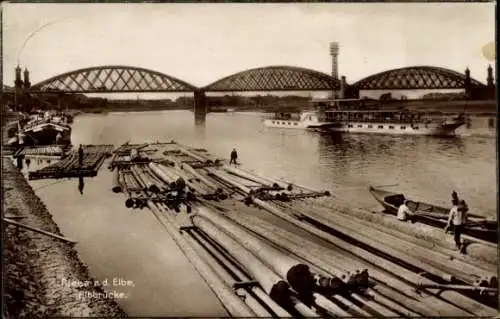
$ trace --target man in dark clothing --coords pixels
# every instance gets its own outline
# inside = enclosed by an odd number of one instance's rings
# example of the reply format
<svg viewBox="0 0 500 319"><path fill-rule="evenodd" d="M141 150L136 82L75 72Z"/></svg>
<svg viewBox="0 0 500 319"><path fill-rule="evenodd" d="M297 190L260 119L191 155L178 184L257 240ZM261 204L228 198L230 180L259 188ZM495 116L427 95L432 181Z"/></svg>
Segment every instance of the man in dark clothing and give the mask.
<svg viewBox="0 0 500 319"><path fill-rule="evenodd" d="M230 164L237 164L237 153L236 149L233 149L230 156Z"/></svg>
<svg viewBox="0 0 500 319"><path fill-rule="evenodd" d="M23 163L24 155L19 155L16 157L17 167L20 170L24 169L23 168Z"/></svg>
<svg viewBox="0 0 500 319"><path fill-rule="evenodd" d="M81 143L78 150L79 164L79 166L82 167L83 165L83 160L84 154L83 149Z"/></svg>

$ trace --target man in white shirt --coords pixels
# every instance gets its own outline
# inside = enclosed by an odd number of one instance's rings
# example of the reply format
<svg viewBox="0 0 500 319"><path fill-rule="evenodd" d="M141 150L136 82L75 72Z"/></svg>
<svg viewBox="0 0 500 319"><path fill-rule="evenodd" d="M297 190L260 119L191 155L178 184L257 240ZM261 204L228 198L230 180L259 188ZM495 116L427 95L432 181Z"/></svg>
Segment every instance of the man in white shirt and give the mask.
<svg viewBox="0 0 500 319"><path fill-rule="evenodd" d="M408 215L412 215L412 213L408 207L407 205L408 201L406 199L403 204L399 206L397 214L397 219L402 221L406 221L408 217Z"/></svg>
<svg viewBox="0 0 500 319"><path fill-rule="evenodd" d="M453 206L450 210L448 220L445 229L446 232L453 224L454 238L456 247L459 251L462 245L461 242L461 233L463 232L464 224L464 219L465 209L458 206L459 202L454 198L452 201Z"/></svg>

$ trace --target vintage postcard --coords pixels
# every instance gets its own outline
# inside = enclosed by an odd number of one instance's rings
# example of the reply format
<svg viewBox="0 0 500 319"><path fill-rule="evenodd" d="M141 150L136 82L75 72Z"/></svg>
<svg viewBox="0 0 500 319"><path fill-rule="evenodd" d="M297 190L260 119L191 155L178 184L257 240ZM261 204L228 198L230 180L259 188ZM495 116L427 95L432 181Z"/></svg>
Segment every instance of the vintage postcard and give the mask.
<svg viewBox="0 0 500 319"><path fill-rule="evenodd" d="M2 111L2 214L3 318L90 317L400 317L490 317L498 314L497 133L495 23L495 3L87 3L5 3L1 5Z"/></svg>

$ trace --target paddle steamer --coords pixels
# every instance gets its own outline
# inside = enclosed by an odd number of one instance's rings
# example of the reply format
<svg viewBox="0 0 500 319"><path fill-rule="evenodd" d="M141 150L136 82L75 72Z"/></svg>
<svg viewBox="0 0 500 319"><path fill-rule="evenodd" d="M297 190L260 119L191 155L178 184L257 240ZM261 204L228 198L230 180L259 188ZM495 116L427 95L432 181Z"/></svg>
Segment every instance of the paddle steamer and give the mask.
<svg viewBox="0 0 500 319"><path fill-rule="evenodd" d="M415 135L454 136L456 129L465 124L466 120L463 114L449 117L443 117L437 112L433 112L412 111L405 109L381 109L377 107L371 107L366 106L365 101L356 99L343 99L339 100L317 100L312 102L320 109L319 122L336 123L328 128L337 132L360 133L386 134Z"/></svg>

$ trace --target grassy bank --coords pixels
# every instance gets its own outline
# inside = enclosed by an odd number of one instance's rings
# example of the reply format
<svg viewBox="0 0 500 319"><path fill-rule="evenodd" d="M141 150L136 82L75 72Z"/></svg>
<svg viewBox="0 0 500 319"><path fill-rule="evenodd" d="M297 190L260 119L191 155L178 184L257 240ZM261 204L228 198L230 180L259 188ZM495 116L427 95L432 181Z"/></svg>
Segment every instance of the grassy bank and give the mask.
<svg viewBox="0 0 500 319"><path fill-rule="evenodd" d="M40 234L9 225L4 222L4 285L5 301L4 318L38 318L54 316L77 317L108 317L127 316L113 299L97 297L89 297L104 292L101 287L92 285L81 287L70 286L69 281L75 281L80 283L93 282L86 267L80 260L77 253L72 246L59 240ZM6 217L14 218L20 217L20 223L63 236L47 209L9 158L2 157L2 171L3 179L2 200Z"/></svg>

